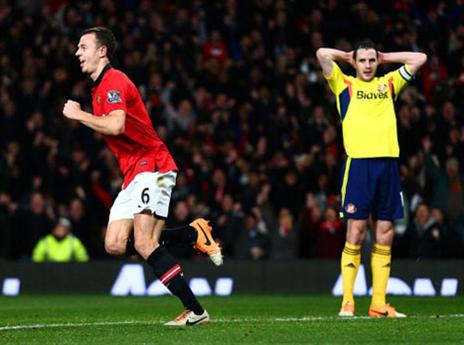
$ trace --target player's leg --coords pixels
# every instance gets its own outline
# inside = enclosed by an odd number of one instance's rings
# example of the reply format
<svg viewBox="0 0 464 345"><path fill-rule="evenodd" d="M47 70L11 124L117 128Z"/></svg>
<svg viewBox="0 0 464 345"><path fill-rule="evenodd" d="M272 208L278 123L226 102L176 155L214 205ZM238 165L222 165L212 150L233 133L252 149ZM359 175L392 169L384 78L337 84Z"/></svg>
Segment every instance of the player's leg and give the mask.
<svg viewBox="0 0 464 345"><path fill-rule="evenodd" d="M365 238L366 220L359 220L349 219L347 226L347 238L341 257L341 268L343 284L343 295L342 306L338 316L354 316L354 286L361 260L361 244Z"/></svg>
<svg viewBox="0 0 464 345"><path fill-rule="evenodd" d="M223 258L220 247L214 239L212 235L212 227L210 226L208 221L202 218L196 219L188 225L182 227L171 229L164 229L161 234L160 241L161 244L166 247L180 243L192 244L194 248L203 253L208 255L213 263L218 266L223 264Z"/></svg>
<svg viewBox="0 0 464 345"><path fill-rule="evenodd" d="M192 246L196 243L198 235L196 231L193 227L189 225L173 228L164 228L160 236L160 244L167 248L179 244L187 244Z"/></svg>
<svg viewBox="0 0 464 345"><path fill-rule="evenodd" d="M177 324L172 325L186 325L188 322L193 323L203 323L209 320L209 316L200 304L189 287L182 273L182 269L179 265L164 247L159 245L158 241L164 225L164 220L153 217L150 211L147 213L142 213L134 215L134 227L135 247L137 251L146 261L151 266L156 277L168 288L171 293L179 298L186 309L190 312L183 315L182 320L177 320Z"/></svg>
<svg viewBox="0 0 464 345"><path fill-rule="evenodd" d="M372 247L371 262L373 289L372 301L371 306L378 307L386 305L386 290L391 268L391 247L393 239L393 224L391 221L377 220L375 228L375 242Z"/></svg>
<svg viewBox="0 0 464 345"><path fill-rule="evenodd" d="M391 270L391 248L394 236L393 219L403 218L403 207L398 167L395 160L389 159L384 159L380 164L381 174L379 174L378 190L373 217L376 219L374 236L375 242L372 249L371 262L373 292L369 316L376 317L404 317L405 315L397 311L386 303L386 292Z"/></svg>
<svg viewBox="0 0 464 345"><path fill-rule="evenodd" d="M110 211L110 215L105 237L105 249L107 253L113 256L120 256L127 255L127 251L133 249L133 245L130 241L133 229L133 214L131 208L129 207L130 203L130 198L127 190L121 190L114 202ZM135 252L131 254L135 254Z"/></svg>
<svg viewBox="0 0 464 345"><path fill-rule="evenodd" d="M223 258L220 246L214 239L212 235L212 227L210 226L208 221L202 218L198 218L188 225L176 228L166 228L162 231L159 242L166 248L180 243L191 245L196 249L201 252L208 255L213 263L218 266L223 265ZM124 255L129 256L137 254L134 244L134 236L131 230L128 236L119 236L112 241L115 245L112 247L117 247L120 252L112 254L115 255ZM130 219L128 227L132 230L133 223ZM125 245L125 252L121 251ZM112 227L119 227L116 225Z"/></svg>
<svg viewBox="0 0 464 345"><path fill-rule="evenodd" d="M118 195L111 209L105 242L105 246L111 255L124 255L129 256L137 254L134 245L134 236L132 232L134 212L139 212L148 194L143 194L143 189L138 191L139 195L137 200L132 201L131 195L136 187L135 179L127 188L121 191ZM214 264L222 266L223 258L219 245L214 240L212 236L212 229L208 222L202 218L200 218L185 226L173 229L164 229L159 240L161 244L166 247L181 243L189 244L199 251L208 255ZM149 179L145 174L141 177ZM154 175L151 182L156 179ZM136 180L141 179L140 175ZM159 179L162 175L157 177Z"/></svg>
<svg viewBox="0 0 464 345"><path fill-rule="evenodd" d="M160 235L163 230L168 213L171 191L175 184L175 180L176 176L175 172L162 173L143 173L136 176L137 183L132 194L132 198L139 211L134 214L134 228L135 248L139 254L143 257L152 268L154 273L163 284L169 289L171 293L179 298L188 311L167 325L179 326L192 325L204 323L209 321L209 315L198 302L183 276L181 267L164 247L159 244Z"/></svg>
<svg viewBox="0 0 464 345"><path fill-rule="evenodd" d="M105 237L105 249L108 254L114 256L135 255L135 249L132 253L128 253L128 247L134 247L129 245L130 239L133 229L133 219L122 219L120 220L115 220L108 224Z"/></svg>
<svg viewBox="0 0 464 345"><path fill-rule="evenodd" d="M369 316L374 317L404 317L407 315L397 312L393 307L386 303L386 291L391 269L391 247L393 240L394 233L392 221L377 220L375 230L375 243L372 248L371 261L373 292L371 304L369 311Z"/></svg>
<svg viewBox="0 0 464 345"><path fill-rule="evenodd" d="M347 239L341 257L341 269L343 284L343 296L342 305L338 316L353 316L355 307L354 300L354 286L361 260L361 245L365 236L366 224L369 214L369 198L370 193L366 174L365 160L348 158L345 162L342 185L342 199L341 216L348 219L347 226Z"/></svg>

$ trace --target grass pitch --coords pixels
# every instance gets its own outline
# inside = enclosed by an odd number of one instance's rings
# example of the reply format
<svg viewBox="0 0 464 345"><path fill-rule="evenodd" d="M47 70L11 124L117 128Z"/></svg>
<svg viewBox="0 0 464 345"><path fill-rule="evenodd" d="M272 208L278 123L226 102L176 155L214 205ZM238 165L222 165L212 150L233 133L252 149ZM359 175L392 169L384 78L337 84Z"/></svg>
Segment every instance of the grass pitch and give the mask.
<svg viewBox="0 0 464 345"><path fill-rule="evenodd" d="M115 297L90 295L60 296L29 296L0 297L0 344L61 344L107 344L111 345L128 344L189 344L211 345L216 344L367 344L464 344L464 297L445 298L391 297L390 302L402 312L408 314L408 319L370 319L366 317L370 299L358 297L356 308L358 317L351 319L341 319L337 317L340 299L328 296L288 295L238 295L224 298L210 297L200 299L211 315L213 321L210 325L181 329L164 327L163 323L173 318L183 310L175 297Z"/></svg>

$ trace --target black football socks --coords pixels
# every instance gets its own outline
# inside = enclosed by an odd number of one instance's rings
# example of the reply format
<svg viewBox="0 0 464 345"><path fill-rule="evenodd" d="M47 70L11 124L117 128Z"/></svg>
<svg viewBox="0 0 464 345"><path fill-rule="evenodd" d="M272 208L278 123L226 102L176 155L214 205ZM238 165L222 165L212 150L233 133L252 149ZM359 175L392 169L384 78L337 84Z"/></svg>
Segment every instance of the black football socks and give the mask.
<svg viewBox="0 0 464 345"><path fill-rule="evenodd" d="M166 228L161 232L160 241L159 243L164 247L169 247L178 244L182 243L187 244L192 244L196 242L197 238L197 233L195 229L189 225L184 226L170 229ZM138 254L137 253L134 242L135 242L133 233L128 238L126 245L126 255L127 257Z"/></svg>
<svg viewBox="0 0 464 345"><path fill-rule="evenodd" d="M200 315L204 312L204 310L194 295L183 276L181 267L177 264L173 258L165 248L159 245L148 258L146 261L151 266L156 277L168 288L171 293L179 298L185 307L185 308L194 312L195 314Z"/></svg>
<svg viewBox="0 0 464 345"><path fill-rule="evenodd" d="M192 244L196 242L197 238L197 232L191 225L187 225L182 227L174 228L168 229L170 228L163 229L160 238L160 244L164 246L164 247L168 247L173 245L182 243L187 244Z"/></svg>

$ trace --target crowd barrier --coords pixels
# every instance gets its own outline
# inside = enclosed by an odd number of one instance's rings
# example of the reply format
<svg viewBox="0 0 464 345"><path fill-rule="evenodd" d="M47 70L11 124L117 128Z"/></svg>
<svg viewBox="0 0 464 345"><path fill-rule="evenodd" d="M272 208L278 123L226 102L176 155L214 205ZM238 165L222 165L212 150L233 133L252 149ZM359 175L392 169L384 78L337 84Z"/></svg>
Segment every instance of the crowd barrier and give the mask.
<svg viewBox="0 0 464 345"><path fill-rule="evenodd" d="M195 294L203 296L208 295L228 296L232 294L251 293L300 293L340 295L343 291L338 260L276 261L254 262L227 260L223 266L217 267L207 261L203 262L186 261L181 263L186 278ZM93 293L110 294L118 296L132 295L136 296L145 295L153 296L167 294L166 288L156 279L148 266L140 262L113 261L109 260L86 263L72 263L58 264L46 263L38 264L22 262L0 262L0 287L3 295L10 296L25 294L50 293ZM407 261L397 260L392 263L392 272L387 293L395 295L442 296L464 295L464 260L428 261ZM370 267L361 265L355 285L355 295L369 295L371 291L371 282Z"/></svg>

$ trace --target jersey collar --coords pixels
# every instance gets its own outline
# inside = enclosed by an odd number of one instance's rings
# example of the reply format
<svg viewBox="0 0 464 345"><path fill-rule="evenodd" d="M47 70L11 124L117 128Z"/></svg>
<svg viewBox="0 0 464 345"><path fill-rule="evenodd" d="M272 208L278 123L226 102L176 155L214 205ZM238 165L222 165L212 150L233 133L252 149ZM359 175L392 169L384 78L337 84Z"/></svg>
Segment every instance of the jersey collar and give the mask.
<svg viewBox="0 0 464 345"><path fill-rule="evenodd" d="M105 74L112 66L109 62L103 69L96 80L92 83L92 87L97 87L99 85L103 78Z"/></svg>

